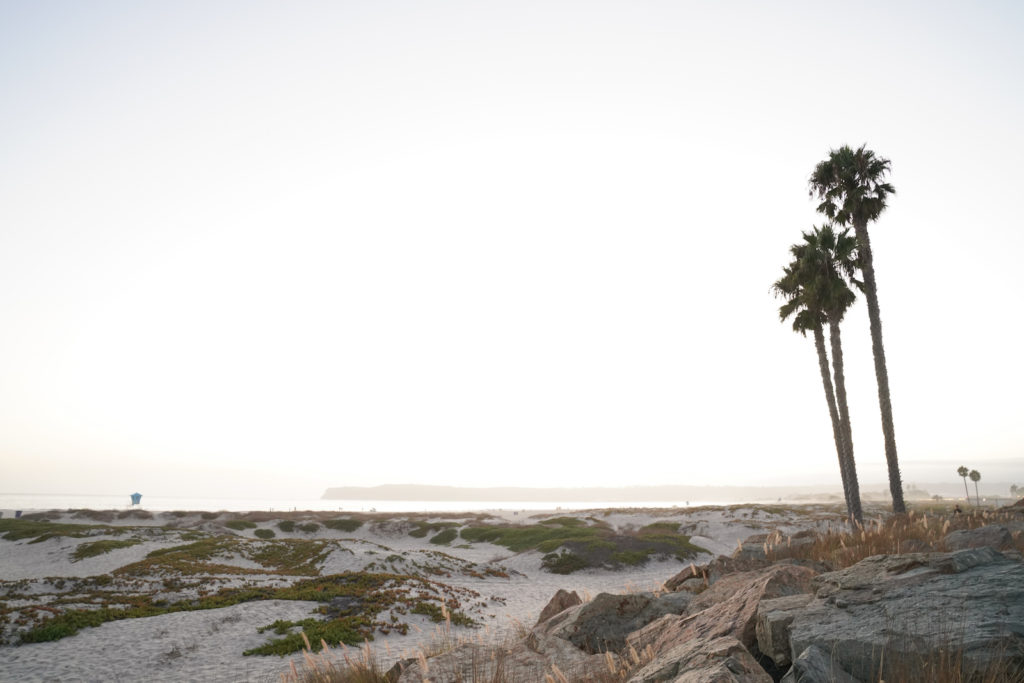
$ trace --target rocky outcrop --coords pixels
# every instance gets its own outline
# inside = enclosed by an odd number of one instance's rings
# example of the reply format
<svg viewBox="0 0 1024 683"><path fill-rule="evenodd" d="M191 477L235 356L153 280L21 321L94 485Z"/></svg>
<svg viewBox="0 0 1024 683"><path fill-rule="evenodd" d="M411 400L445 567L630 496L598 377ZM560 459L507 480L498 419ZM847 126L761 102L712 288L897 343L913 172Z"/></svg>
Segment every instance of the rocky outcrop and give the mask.
<svg viewBox="0 0 1024 683"><path fill-rule="evenodd" d="M563 639L570 642L583 651L594 654L608 651L619 652L625 647L627 635L665 615L678 615L685 611L693 596L687 593L670 593L659 596L649 593L639 593L624 595L600 593L591 601L557 615L537 628L537 632Z"/></svg>
<svg viewBox="0 0 1024 683"><path fill-rule="evenodd" d="M747 668L735 662L756 662L757 647L756 634L757 609L762 600L808 593L816 573L813 569L789 565L775 565L759 571L745 572L722 577L717 583L693 599L683 616L668 615L629 635L626 642L636 651L642 652L653 659L642 669L650 680L676 680L676 678L657 678L656 671L675 677L687 674L683 680L733 681L773 680L763 668L757 664L758 678L714 678L711 672L716 667L711 665L721 654L722 639L727 638L745 652L744 657L731 645L727 649L733 670L748 676ZM698 656L703 644L717 643L714 656Z"/></svg>
<svg viewBox="0 0 1024 683"><path fill-rule="evenodd" d="M791 665L790 639L789 632L792 621L813 598L813 594L803 594L765 600L761 601L757 611L756 634L758 648L765 656L770 657L777 667L783 668Z"/></svg>
<svg viewBox="0 0 1024 683"><path fill-rule="evenodd" d="M1021 667L1024 672L1024 564L987 547L943 553L874 556L844 570L824 574L817 578L815 599L795 615L790 626L790 652L801 653L813 646L830 655L837 665L859 680L899 679L898 673L881 671L883 651L888 666L924 667L929 656L942 651L958 653L966 678L995 666Z"/></svg>
<svg viewBox="0 0 1024 683"><path fill-rule="evenodd" d="M730 635L709 639L693 639L678 643L654 660L633 673L627 683L659 683L667 681L677 681L681 683L772 683L773 679L758 663L743 644Z"/></svg>
<svg viewBox="0 0 1024 683"><path fill-rule="evenodd" d="M781 679L787 683L854 682L874 680L966 680L987 675L986 680L1024 680L1024 565L1017 551L1000 552L988 546L956 551L873 556L843 570L818 574L816 568L781 562L753 570L721 574L697 595L684 590L667 594L598 595L593 601L565 608L574 595L560 591L549 605L552 615L538 623L525 639L498 652L482 650L480 644L467 644L427 661L408 661L397 680L405 683L422 681L491 680L498 672L507 680L567 680L575 682L616 678L629 668L629 683L765 683ZM716 563L719 570L761 560L729 560ZM982 537L998 540L1004 535L986 531Z"/></svg>
<svg viewBox="0 0 1024 683"><path fill-rule="evenodd" d="M954 531L944 537L943 542L946 548L951 551L974 548L989 547L999 550L1010 549L1013 545L1013 538L1009 530L1005 526L989 525L974 529Z"/></svg>
<svg viewBox="0 0 1024 683"><path fill-rule="evenodd" d="M837 683L862 683L840 667L830 655L815 646L811 646L804 650L794 661L792 666L782 679L782 683L818 683L822 682Z"/></svg>
<svg viewBox="0 0 1024 683"><path fill-rule="evenodd" d="M540 614L537 621L538 625L546 621L557 614L575 606L582 604L582 600L575 591L570 592L560 588L543 609Z"/></svg>
<svg viewBox="0 0 1024 683"><path fill-rule="evenodd" d="M462 643L446 653L425 659L405 660L388 672L389 679L401 683L473 681L507 680L518 681L544 681L546 676L557 670L571 681L597 680L609 672L609 666L618 667L618 658L613 655L590 655L559 638L533 635L507 648L494 648L474 641Z"/></svg>

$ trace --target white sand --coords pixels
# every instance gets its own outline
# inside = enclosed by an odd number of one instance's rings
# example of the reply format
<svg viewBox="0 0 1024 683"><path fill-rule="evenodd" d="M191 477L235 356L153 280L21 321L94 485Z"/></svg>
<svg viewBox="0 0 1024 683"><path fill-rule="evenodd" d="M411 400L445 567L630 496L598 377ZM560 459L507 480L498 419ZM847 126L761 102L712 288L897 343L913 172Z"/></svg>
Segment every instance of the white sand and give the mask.
<svg viewBox="0 0 1024 683"><path fill-rule="evenodd" d="M0 680L108 681L112 680L209 681L245 681L278 680L280 672L289 670L288 658L243 655L242 651L264 644L272 636L256 630L279 619L296 621L312 616L317 603L275 600L246 603L214 610L175 613L154 617L110 622L56 642L0 647ZM558 589L576 590L584 598L603 592L656 591L663 583L690 564L668 559L623 571L585 570L561 577L541 570L541 553L532 551L516 554L502 547L480 542L464 548L432 545L426 538L411 538L408 523L367 524L351 534L323 528L316 534L277 532L277 538L331 539L337 543L320 568L321 575L367 570L401 573L415 573L417 566L443 565L447 574L425 577L480 594L463 602L463 610L485 625L486 631L459 629L462 636L499 637L517 622L532 627L538 613ZM118 520L144 522L121 536L57 537L38 543L0 540L0 586L19 581L17 592L30 595L52 592L54 580L44 581L45 577L83 577L103 575L142 559L152 550L184 543L177 532L143 528L168 523L172 519L161 514L155 520ZM678 508L667 510L550 512L546 516L592 517L619 529L634 529L659 521L679 522L695 544L712 552L695 559L697 565L718 554L730 554L739 540L773 527L788 533L821 523L810 515L771 516L754 508ZM410 655L437 633L425 618L406 614L401 619L414 626L408 635L377 636L373 645L375 654L387 665L403 653ZM143 540L139 544L75 562L70 557L79 544L107 538L124 540L133 534ZM247 581L282 583L280 577L226 575L209 579L210 590ZM478 578L459 571L469 564L503 566L510 576ZM519 524L537 523L539 512L501 514L498 520ZM197 518L173 519L175 524L225 532L222 528ZM216 563L245 567L259 566L245 557L215 558ZM436 519L455 520L458 515L442 515ZM9 607L19 607L19 601L6 600ZM820 513L835 524L836 515ZM236 533L251 538L252 529ZM260 523L262 528L274 528L272 523Z"/></svg>

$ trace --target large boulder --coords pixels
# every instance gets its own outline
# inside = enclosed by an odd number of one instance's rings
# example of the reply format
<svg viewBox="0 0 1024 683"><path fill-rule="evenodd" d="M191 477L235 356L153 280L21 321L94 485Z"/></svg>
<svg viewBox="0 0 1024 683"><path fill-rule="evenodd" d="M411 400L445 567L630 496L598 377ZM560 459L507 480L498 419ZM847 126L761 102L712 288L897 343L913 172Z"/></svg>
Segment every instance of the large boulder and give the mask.
<svg viewBox="0 0 1024 683"><path fill-rule="evenodd" d="M956 653L956 667L962 667L964 678L992 671L994 667L1008 667L1008 676L1024 673L1024 564L988 547L953 552L872 556L847 569L820 575L816 580L816 598L796 614L790 626L790 653L802 653L813 646L828 654L838 666L860 680L894 680L941 665L942 653Z"/></svg>
<svg viewBox="0 0 1024 683"><path fill-rule="evenodd" d="M811 592L813 578L818 574L813 569L792 565L776 565L757 571L728 575L694 598L690 603L685 615L668 615L629 635L628 643L640 653L649 647L656 656L690 639L710 640L724 636L732 636L749 649L756 650L756 617L758 604L763 600Z"/></svg>
<svg viewBox="0 0 1024 683"><path fill-rule="evenodd" d="M943 542L947 550L953 551L972 548L989 547L999 550L1005 550L1013 547L1013 538L1010 532L1005 526L993 525L989 525L974 529L958 530L950 533L944 537Z"/></svg>
<svg viewBox="0 0 1024 683"><path fill-rule="evenodd" d="M659 683L671 681L677 683L772 683L773 679L758 663L742 643L729 635L711 639L694 639L678 643L633 673L627 683Z"/></svg>
<svg viewBox="0 0 1024 683"><path fill-rule="evenodd" d="M758 648L763 654L771 658L777 667L788 667L791 661L789 629L792 622L798 613L811 602L814 596L809 593L760 601L757 611L756 633Z"/></svg>
<svg viewBox="0 0 1024 683"><path fill-rule="evenodd" d="M542 610L537 621L538 625L546 621L555 615L572 607L582 604L583 601L575 591L570 592L560 588L556 593Z"/></svg>
<svg viewBox="0 0 1024 683"><path fill-rule="evenodd" d="M624 649L627 635L667 614L677 615L685 611L692 598L689 593L670 593L658 596L647 592L622 595L600 593L591 601L561 613L535 628L537 633L564 639L588 653L618 652Z"/></svg>
<svg viewBox="0 0 1024 683"><path fill-rule="evenodd" d="M812 646L805 650L793 661L793 665L782 679L781 683L819 683L825 681L832 683L862 683L836 664L835 659L816 647Z"/></svg>

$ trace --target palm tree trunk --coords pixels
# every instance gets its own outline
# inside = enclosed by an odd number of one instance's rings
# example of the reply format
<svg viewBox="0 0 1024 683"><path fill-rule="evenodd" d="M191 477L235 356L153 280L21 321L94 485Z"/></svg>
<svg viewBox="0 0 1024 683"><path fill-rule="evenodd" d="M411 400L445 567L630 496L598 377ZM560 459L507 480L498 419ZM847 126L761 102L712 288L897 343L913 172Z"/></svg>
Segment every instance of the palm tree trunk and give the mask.
<svg viewBox="0 0 1024 683"><path fill-rule="evenodd" d="M978 491L978 483L979 482L975 481L976 491L976 504L979 508L980 506L980 495Z"/></svg>
<svg viewBox="0 0 1024 683"><path fill-rule="evenodd" d="M814 338L819 362L819 366L833 429L834 439L836 447L844 493L844 497L847 504L848 514L851 520L855 519L853 506L851 500L849 484L849 477L846 465L845 452L845 445L830 372L828 362L823 331L820 325L814 328Z"/></svg>
<svg viewBox="0 0 1024 683"><path fill-rule="evenodd" d="M866 221L854 221L854 227L858 243L859 259L865 287L865 294L868 310L876 377L891 495L894 513L906 513L906 508L904 500L895 439L888 377L882 337L881 323L873 261Z"/></svg>
<svg viewBox="0 0 1024 683"><path fill-rule="evenodd" d="M863 516L859 492L859 486L853 452L852 431L849 415L845 386L844 365L839 324L836 320L830 320L829 324L833 366L835 378L835 390L843 439L844 450L843 455L846 465L849 493L849 507L854 520L859 524L863 524Z"/></svg>
<svg viewBox="0 0 1024 683"><path fill-rule="evenodd" d="M965 488L965 498L968 505L969 505L969 491L966 483L967 479L966 475L963 477Z"/></svg>

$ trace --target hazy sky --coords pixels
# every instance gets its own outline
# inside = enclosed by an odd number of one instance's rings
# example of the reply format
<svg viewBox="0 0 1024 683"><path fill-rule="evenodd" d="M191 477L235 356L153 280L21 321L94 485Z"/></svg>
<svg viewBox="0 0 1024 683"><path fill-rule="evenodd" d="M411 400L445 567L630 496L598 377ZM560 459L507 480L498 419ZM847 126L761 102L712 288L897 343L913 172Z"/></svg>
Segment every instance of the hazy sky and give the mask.
<svg viewBox="0 0 1024 683"><path fill-rule="evenodd" d="M318 495L327 486L405 483L538 486L840 482L813 344L779 323L771 288L801 232L820 222L806 188L809 173L832 147L865 144L890 161L897 194L872 232L900 458L907 483L925 477L925 461L1002 462L1024 478L1023 229L1019 207L1024 175L1024 5L1014 2L489 2L49 2L2 0L0 21L0 491L101 493L137 490L154 495ZM850 312L844 337L856 456L862 483L887 481L864 301Z"/></svg>

